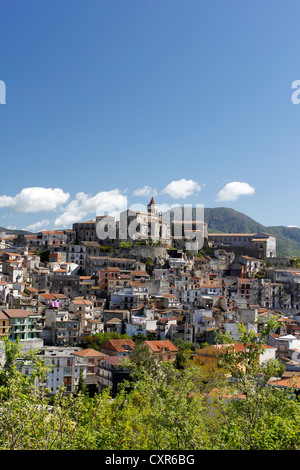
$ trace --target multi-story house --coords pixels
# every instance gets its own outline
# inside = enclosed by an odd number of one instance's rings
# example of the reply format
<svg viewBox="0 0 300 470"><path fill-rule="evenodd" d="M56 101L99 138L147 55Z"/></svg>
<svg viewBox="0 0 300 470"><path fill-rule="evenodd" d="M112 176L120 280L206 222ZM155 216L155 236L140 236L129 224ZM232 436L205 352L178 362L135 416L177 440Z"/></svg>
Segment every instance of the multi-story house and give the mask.
<svg viewBox="0 0 300 470"><path fill-rule="evenodd" d="M223 353L225 353L227 348L230 348L233 354L247 352L247 348L241 343L238 342L225 345L218 344L216 345L211 345L198 350L197 356L195 358L196 362L202 365L207 365L213 368L219 367L221 357ZM272 347L266 344L259 357L259 363L262 364L266 362L271 359L275 359L276 348Z"/></svg>
<svg viewBox="0 0 300 470"><path fill-rule="evenodd" d="M96 274L99 279L100 275L99 272L104 269L111 267L118 267L123 274L129 274L131 270L135 269L136 263L137 263L135 259L123 258L115 258L104 256L87 256L86 265L86 272L90 274Z"/></svg>
<svg viewBox="0 0 300 470"><path fill-rule="evenodd" d="M9 325L9 318L4 312L0 310L0 341L1 339L1 338L8 335L10 326Z"/></svg>
<svg viewBox="0 0 300 470"><path fill-rule="evenodd" d="M144 342L148 347L151 354L163 361L170 361L174 362L176 359L179 350L178 349L173 343L172 341L168 340L157 340L153 341L146 341Z"/></svg>
<svg viewBox="0 0 300 470"><path fill-rule="evenodd" d="M300 350L300 342L299 338L293 335L289 334L288 335L284 335L277 337L274 338L274 347L277 349L276 354L276 358L281 359L287 359L291 354L291 350Z"/></svg>
<svg viewBox="0 0 300 470"><path fill-rule="evenodd" d="M79 383L80 376L82 376L85 381L86 378L88 366L86 362L83 358L75 354L75 353L80 351L81 348L45 347L40 350L39 354L45 362L45 364L49 366L49 371L46 378L45 385L51 394L55 394L58 389L64 386L66 394L74 393ZM21 372L25 375L31 375L34 365L28 362L24 365L22 365Z"/></svg>
<svg viewBox="0 0 300 470"><path fill-rule="evenodd" d="M100 348L102 353L110 356L129 357L131 354L134 348L135 344L133 340L129 339L111 339L102 344L101 348Z"/></svg>
<svg viewBox="0 0 300 470"><path fill-rule="evenodd" d="M73 230L75 231L76 235L76 243L78 243L82 241L97 241L96 226L96 221L92 220L89 220L91 221L81 222L73 224Z"/></svg>
<svg viewBox="0 0 300 470"><path fill-rule="evenodd" d="M287 296L283 296L288 303L290 300L290 308L293 310L298 310L300 307L300 271L291 269L274 269L276 270L271 270L268 274L272 281L276 283L281 283L283 286L284 294L287 294Z"/></svg>
<svg viewBox="0 0 300 470"><path fill-rule="evenodd" d="M237 279L238 291L238 296L243 299L245 300L248 305L255 305L257 304L258 294L258 280L256 279L239 278Z"/></svg>
<svg viewBox="0 0 300 470"><path fill-rule="evenodd" d="M168 339L172 341L177 328L177 319L161 319L157 321L156 326L156 336L157 340L164 340Z"/></svg>
<svg viewBox="0 0 300 470"><path fill-rule="evenodd" d="M50 308L46 308L45 313L45 321L44 330L45 344L52 345L69 345L74 344L80 342L82 335L82 321L81 317L70 313L68 310L62 310L58 307L52 307ZM49 333L46 335L47 331Z"/></svg>
<svg viewBox="0 0 300 470"><path fill-rule="evenodd" d="M270 234L263 232L258 233L208 233L208 241L212 243L214 247L223 249L227 251L231 251L238 255L247 255L256 257L260 259L265 259L273 257L276 257L276 237Z"/></svg>
<svg viewBox="0 0 300 470"><path fill-rule="evenodd" d="M99 280L100 290L104 291L109 294L110 293L114 291L116 287L116 280L120 275L120 268L118 267L108 267L99 271L98 270Z"/></svg>
<svg viewBox="0 0 300 470"><path fill-rule="evenodd" d="M22 346L22 351L37 348L43 346L43 342L40 337L41 329L39 321L41 317L38 313L27 310L21 309L2 309L2 316L4 315L8 318L9 322L9 338L13 343L20 339L20 343Z"/></svg>
<svg viewBox="0 0 300 470"><path fill-rule="evenodd" d="M68 262L77 264L80 268L84 269L85 267L87 252L86 254L87 248L82 244L78 245L69 245L67 249L67 259L66 259Z"/></svg>
<svg viewBox="0 0 300 470"><path fill-rule="evenodd" d="M106 355L98 351L91 348L85 348L87 349L78 350L73 352L73 355L80 359L80 361L85 362L86 366L85 384L89 387L94 386L98 389L99 377L99 368L101 363L103 359L107 357Z"/></svg>
<svg viewBox="0 0 300 470"><path fill-rule="evenodd" d="M65 231L49 231L43 230L42 233L42 246L46 247L66 245L68 237L67 236L64 232Z"/></svg>
<svg viewBox="0 0 300 470"><path fill-rule="evenodd" d="M20 253L8 252L4 252L2 259L2 273L7 276L8 281L15 283L16 282L22 282L23 280L24 269L23 266L23 257Z"/></svg>
<svg viewBox="0 0 300 470"><path fill-rule="evenodd" d="M127 362L131 358L120 356L113 356L107 355L99 360L99 365L95 367L96 374L97 380L97 384L99 391L106 389L109 389L112 397L115 397L118 391L118 385L125 380L129 380L130 374Z"/></svg>
<svg viewBox="0 0 300 470"><path fill-rule="evenodd" d="M148 296L148 291L146 285L141 285L137 286L125 287L115 291L115 292L111 293L110 298L109 307L112 311L114 309L129 310L136 309L140 307L147 302Z"/></svg>
<svg viewBox="0 0 300 470"><path fill-rule="evenodd" d="M155 319L149 319L145 316L131 315L130 321L125 324L126 331L124 332L130 336L141 335L145 335L145 337L148 333L152 333L155 332L156 335L156 328L157 320Z"/></svg>
<svg viewBox="0 0 300 470"><path fill-rule="evenodd" d="M265 268L265 260L259 259L245 255L234 258L234 262L231 266L230 270L232 275L247 277L254 277L254 275L261 271Z"/></svg>

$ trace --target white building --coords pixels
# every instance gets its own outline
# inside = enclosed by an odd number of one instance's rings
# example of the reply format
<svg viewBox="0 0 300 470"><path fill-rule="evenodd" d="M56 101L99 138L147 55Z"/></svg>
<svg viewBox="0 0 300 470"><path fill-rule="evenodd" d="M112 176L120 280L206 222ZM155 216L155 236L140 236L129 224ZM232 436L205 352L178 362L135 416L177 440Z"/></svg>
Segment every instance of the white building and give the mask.
<svg viewBox="0 0 300 470"><path fill-rule="evenodd" d="M275 338L274 339L274 345L277 349L277 358L287 358L288 356L289 350L295 349L300 349L300 341L296 336L290 335L285 335Z"/></svg>
<svg viewBox="0 0 300 470"><path fill-rule="evenodd" d="M80 351L82 348L46 347L41 349L40 354L45 362L45 364L50 366L45 385L49 390L51 394L55 394L58 389L63 385L66 387L66 393L73 393L78 385L81 372L82 371L83 378L86 379L87 369L87 363L80 357L75 355L74 353ZM22 366L21 371L24 375L32 374L33 364L28 362L28 363Z"/></svg>
<svg viewBox="0 0 300 470"><path fill-rule="evenodd" d="M157 320L152 320L145 318L147 317L136 316L132 315L131 318L130 322L125 324L126 330L126 334L132 336L140 334L142 335L146 335L150 332L156 331L156 328Z"/></svg>
<svg viewBox="0 0 300 470"><path fill-rule="evenodd" d="M74 263L82 268L84 268L87 254L86 253L87 247L84 245L71 245L68 247L67 256L67 261L70 263Z"/></svg>
<svg viewBox="0 0 300 470"><path fill-rule="evenodd" d="M276 237L270 234L263 232L257 233L208 233L208 240L213 243L214 247L228 250L233 251L237 248L245 248L245 252L248 248L248 253L255 253L256 257L260 259L264 259L274 257L276 257Z"/></svg>
<svg viewBox="0 0 300 470"><path fill-rule="evenodd" d="M129 310L136 309L143 305L144 301L148 300L148 290L146 286L132 286L128 287L122 288L112 293L111 293L109 306L110 310L118 309L125 310Z"/></svg>
<svg viewBox="0 0 300 470"><path fill-rule="evenodd" d="M147 211L142 211L129 209L120 213L119 236L121 240L143 240L156 242L169 243L170 241L170 224L162 219L162 214L158 212L158 207L154 200L153 196L147 207Z"/></svg>
<svg viewBox="0 0 300 470"><path fill-rule="evenodd" d="M46 247L51 246L59 246L67 244L67 235L63 232L65 231L47 231L43 230L42 233L42 245Z"/></svg>

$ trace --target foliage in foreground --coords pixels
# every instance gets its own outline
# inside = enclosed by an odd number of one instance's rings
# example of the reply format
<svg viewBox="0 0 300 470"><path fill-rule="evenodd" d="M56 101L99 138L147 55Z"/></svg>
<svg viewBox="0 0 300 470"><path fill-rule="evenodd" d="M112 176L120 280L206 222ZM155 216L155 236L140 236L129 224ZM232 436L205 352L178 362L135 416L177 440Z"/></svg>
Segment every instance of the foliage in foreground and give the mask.
<svg viewBox="0 0 300 470"><path fill-rule="evenodd" d="M280 371L280 365L276 361L264 367L259 366L257 359L268 331L263 332L259 340L241 329L241 340L248 349L236 355L228 348L223 356L223 371L212 371L194 365L191 360L181 369L170 363L162 363L150 357L140 343L131 365L131 381L123 384L114 400L106 391L91 397L79 390L71 396L65 396L63 387L52 397L42 384L48 368L37 355L32 354L21 359L35 362L34 373L30 376L23 376L16 365L15 358L19 355L16 347L7 341L8 361L6 369L0 373L0 450L205 450L289 450L300 449L300 403L291 393L268 385L268 378ZM229 371L233 380L228 381L224 371Z"/></svg>

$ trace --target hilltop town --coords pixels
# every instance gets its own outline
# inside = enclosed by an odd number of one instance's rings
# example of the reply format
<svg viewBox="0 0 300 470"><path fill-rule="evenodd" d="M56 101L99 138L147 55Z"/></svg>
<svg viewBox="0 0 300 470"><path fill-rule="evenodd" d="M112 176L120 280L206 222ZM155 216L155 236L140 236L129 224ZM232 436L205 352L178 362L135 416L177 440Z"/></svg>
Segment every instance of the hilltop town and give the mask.
<svg viewBox="0 0 300 470"><path fill-rule="evenodd" d="M74 392L82 375L86 384L94 387L98 391L108 388L115 394L119 382L129 375L121 360L129 360L137 339L141 338L151 353L166 361L176 361L179 350L179 340L195 345L195 356L200 364L216 363L217 358L216 335L222 334L234 344L239 343L239 324L258 334L270 317L278 319L278 329L270 334L263 360L278 359L284 364L285 371L278 383L284 385L289 377L300 374L300 269L294 266L293 260L279 258L276 254L276 237L268 233L210 233L204 220L188 221L174 217L166 220L152 197L145 211L123 211L119 222L110 216L99 216L92 220L74 223L72 229L46 231L33 235L2 233L0 238L1 258L0 285L0 337L6 336L13 342L19 341L22 353L37 349L43 357L56 366L48 378L49 389L53 394L62 383L68 392ZM94 337L106 333L108 339L101 346L100 350L91 347ZM0 361L2 368L5 363L5 348L1 342ZM30 373L30 365L24 367L24 373ZM120 236L125 225L128 230ZM131 234L128 228L134 226ZM116 235L108 237L107 233Z"/></svg>

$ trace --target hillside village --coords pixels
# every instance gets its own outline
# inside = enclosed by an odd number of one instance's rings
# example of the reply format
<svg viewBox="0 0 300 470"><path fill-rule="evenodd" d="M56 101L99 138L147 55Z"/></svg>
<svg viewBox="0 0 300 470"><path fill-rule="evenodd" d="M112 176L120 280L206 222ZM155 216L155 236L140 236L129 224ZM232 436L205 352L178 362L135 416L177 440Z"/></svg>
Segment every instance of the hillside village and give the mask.
<svg viewBox="0 0 300 470"><path fill-rule="evenodd" d="M12 342L19 340L22 353L34 349L55 366L48 378L49 389L54 393L63 382L68 392L74 392L82 375L87 385L94 386L98 392L108 387L114 395L118 383L129 375L123 358L129 359L139 334L151 353L166 361L176 361L179 350L178 339L197 345L194 356L200 364L216 363L219 349L216 343L216 333L222 333L238 344L240 323L257 334L270 317L275 316L281 326L269 336L263 359L280 359L286 368L281 380L277 380L278 385L287 386L289 377L300 374L300 269L293 267L293 260L278 258L276 252L276 237L268 233L210 233L204 221L188 222L174 219L166 221L152 198L146 211L125 211L119 220L126 220L127 228L133 223L138 230L120 238L121 229L120 222L109 216L100 216L88 221L75 223L71 229L46 231L33 235L2 233L0 238L1 258L0 283L0 339L7 335ZM98 333L115 333L97 350L88 346ZM2 341L0 353L1 367L5 365L5 349ZM104 237L109 230L117 234L114 238ZM24 374L30 373L30 364L24 367Z"/></svg>

